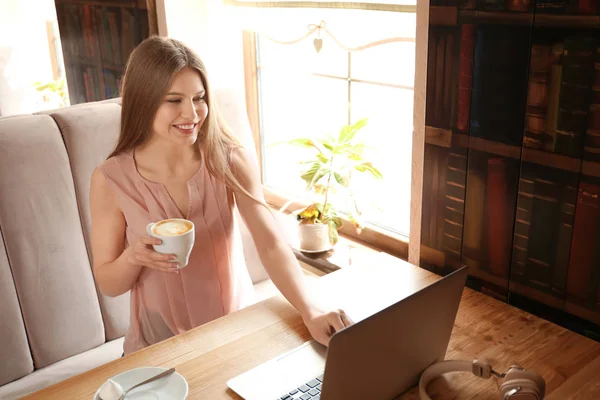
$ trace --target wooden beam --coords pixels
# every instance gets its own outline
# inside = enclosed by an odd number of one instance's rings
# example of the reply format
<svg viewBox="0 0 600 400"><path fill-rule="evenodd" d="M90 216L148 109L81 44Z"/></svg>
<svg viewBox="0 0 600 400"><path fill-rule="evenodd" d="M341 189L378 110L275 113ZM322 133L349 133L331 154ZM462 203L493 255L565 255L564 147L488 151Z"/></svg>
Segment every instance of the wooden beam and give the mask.
<svg viewBox="0 0 600 400"><path fill-rule="evenodd" d="M429 14L430 4L429 0L417 0L415 62L413 125L411 178L410 232L409 237L408 261L415 265L419 265L420 257L422 205L423 191L423 173L425 138L425 116L426 94L428 38L429 30Z"/></svg>
<svg viewBox="0 0 600 400"><path fill-rule="evenodd" d="M243 31L243 54L245 82L246 108L252 134L255 145L258 162L261 172L261 178L262 180L263 160L260 130L258 77L258 70L256 50L256 33L248 31Z"/></svg>

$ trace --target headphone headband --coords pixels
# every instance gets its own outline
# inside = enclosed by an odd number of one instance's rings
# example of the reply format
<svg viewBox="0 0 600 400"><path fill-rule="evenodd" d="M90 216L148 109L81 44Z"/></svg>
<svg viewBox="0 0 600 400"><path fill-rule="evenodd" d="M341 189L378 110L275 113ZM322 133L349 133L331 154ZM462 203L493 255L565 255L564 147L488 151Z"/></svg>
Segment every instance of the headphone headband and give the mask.
<svg viewBox="0 0 600 400"><path fill-rule="evenodd" d="M518 394L520 399L527 400L543 400L545 392L545 382L542 377L531 371L527 371L517 365L512 366L507 372L499 373L493 370L490 364L476 360L472 361L460 360L446 360L432 365L425 370L422 374L419 381L419 395L421 400L431 400L426 391L427 385L434 379L445 373L452 372L471 372L475 375L482 378L488 379L493 375L499 378L507 378L500 388L500 399L505 400L509 400L513 395ZM528 398L523 396L528 394Z"/></svg>

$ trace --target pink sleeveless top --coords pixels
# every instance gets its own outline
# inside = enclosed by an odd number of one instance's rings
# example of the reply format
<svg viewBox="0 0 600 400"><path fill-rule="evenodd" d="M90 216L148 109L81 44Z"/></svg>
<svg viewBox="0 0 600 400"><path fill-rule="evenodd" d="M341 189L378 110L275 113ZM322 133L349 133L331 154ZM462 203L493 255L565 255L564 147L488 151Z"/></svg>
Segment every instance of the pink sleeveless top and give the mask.
<svg viewBox="0 0 600 400"><path fill-rule="evenodd" d="M187 215L182 215L163 184L149 181L138 173L132 151L110 158L99 166L115 195L126 220L126 235L127 245L136 243L140 235L145 235L146 224L168 218L187 218L195 224L195 242L187 267L181 269L179 274L166 273L143 267L130 293L130 325L125 337L124 350L127 354L181 333L251 304L254 300L253 286L245 265L242 244L236 222L235 202L232 192L210 174L204 165L188 182L189 204Z"/></svg>

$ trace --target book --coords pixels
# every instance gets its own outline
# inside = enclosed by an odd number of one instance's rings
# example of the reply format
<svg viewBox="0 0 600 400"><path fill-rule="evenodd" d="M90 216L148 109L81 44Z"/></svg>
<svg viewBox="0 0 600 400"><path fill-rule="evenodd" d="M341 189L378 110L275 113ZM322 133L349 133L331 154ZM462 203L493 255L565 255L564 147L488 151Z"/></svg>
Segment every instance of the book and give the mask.
<svg viewBox="0 0 600 400"><path fill-rule="evenodd" d="M473 10L477 8L477 0L459 0L458 3L458 5L459 9L468 10Z"/></svg>
<svg viewBox="0 0 600 400"><path fill-rule="evenodd" d="M488 263L490 272L495 275L501 277L508 277L511 255L511 242L513 223L513 219L509 209L511 202L509 198L511 195L509 185L509 173L507 167L508 160L494 157L488 160L487 185L487 214L488 222L487 226L488 230L486 235L488 243Z"/></svg>
<svg viewBox="0 0 600 400"><path fill-rule="evenodd" d="M571 246L571 242L579 175L578 173L536 164L529 162L523 162L521 167L513 243L513 253L511 279L534 289L560 298L564 297Z"/></svg>
<svg viewBox="0 0 600 400"><path fill-rule="evenodd" d="M583 150L583 139L586 131L591 90L594 77L594 55L596 47L596 38L575 36L565 37L564 51L562 59L562 76L559 100L559 106L556 132L557 136L555 148L555 152L574 157L580 157Z"/></svg>
<svg viewBox="0 0 600 400"><path fill-rule="evenodd" d="M528 244L525 277L530 285L546 291L551 291L552 277L554 273L555 253L547 250L554 249L558 240L558 226L557 222L559 215L559 183L548 170L542 172L540 167L537 172L534 184L534 192L531 216L531 225Z"/></svg>
<svg viewBox="0 0 600 400"><path fill-rule="evenodd" d="M598 0L578 0L577 3L577 12L580 14L588 15L592 15L597 14L599 9L598 6Z"/></svg>
<svg viewBox="0 0 600 400"><path fill-rule="evenodd" d="M474 45L475 35L475 24L463 24L461 28L459 71L458 105L457 110L457 119L456 126L458 130L465 133L468 132L471 106L471 96L473 73Z"/></svg>
<svg viewBox="0 0 600 400"><path fill-rule="evenodd" d="M443 84L436 82L436 74L435 74L437 59L437 36L433 27L430 27L430 33L428 37L428 47L427 76L426 99L426 109L425 120L427 126L435 126L436 123L434 115L435 103L435 89L437 85Z"/></svg>
<svg viewBox="0 0 600 400"><path fill-rule="evenodd" d="M552 48L550 45L540 44L532 44L531 49L530 67L527 100L525 131L523 137L523 145L527 147L541 149L546 148L553 138L548 134L546 125L549 95L550 84L549 80L550 76Z"/></svg>
<svg viewBox="0 0 600 400"><path fill-rule="evenodd" d="M455 86L458 84L454 78L454 66L456 58L455 49L455 35L449 31L445 35L446 40L445 45L444 62L443 66L444 76L443 81L444 83L443 88L442 111L441 120L442 122L441 127L451 128L452 113L453 105L455 101Z"/></svg>
<svg viewBox="0 0 600 400"><path fill-rule="evenodd" d="M507 4L506 6L507 1L505 0L478 0L477 3L477 8L478 10L487 11L501 11L506 10Z"/></svg>
<svg viewBox="0 0 600 400"><path fill-rule="evenodd" d="M530 36L529 28L517 26L497 25L478 25L476 29L470 127L470 135L497 142L518 146L522 145L525 115L523 111L526 107L530 50L529 46Z"/></svg>
<svg viewBox="0 0 600 400"><path fill-rule="evenodd" d="M586 160L595 161L600 162L600 44L597 48L596 57L597 62L595 62L594 69L594 78L590 100L588 124L585 137L584 150L584 156Z"/></svg>
<svg viewBox="0 0 600 400"><path fill-rule="evenodd" d="M535 3L535 11L539 13L564 14L567 12L568 0L537 0Z"/></svg>
<svg viewBox="0 0 600 400"><path fill-rule="evenodd" d="M555 297L564 298L566 288L567 276L573 230L573 226L575 214L575 205L577 201L577 183L578 175L572 172L570 181L563 185L560 200L560 213L558 221L559 226L558 231L558 237L556 247L555 263L554 272L552 279L552 293Z"/></svg>
<svg viewBox="0 0 600 400"><path fill-rule="evenodd" d="M511 280L521 283L526 283L526 279L525 275L526 269L532 217L533 203L535 187L535 171L528 163L524 163L521 172L519 183L515 221L515 228L513 242L513 250L511 274Z"/></svg>
<svg viewBox="0 0 600 400"><path fill-rule="evenodd" d="M450 148L448 155L448 163L446 175L447 179L446 183L445 198L444 223L444 235L443 248L445 256L445 265L454 268L460 267L462 258L462 247L464 216L465 190L466 182L467 154L467 149L461 148Z"/></svg>
<svg viewBox="0 0 600 400"><path fill-rule="evenodd" d="M433 111L434 115L433 118L435 127L446 127L443 118L443 92L445 84L444 80L445 62L445 54L447 37L438 29L436 52L437 50L435 71L436 79L435 77L436 83L434 97L435 101Z"/></svg>
<svg viewBox="0 0 600 400"><path fill-rule="evenodd" d="M458 83L454 76L455 65L458 61L458 53L456 50L456 34L453 29L449 29L445 27L430 27L428 50L428 63L426 109L426 125L444 129L450 129L452 122L458 88Z"/></svg>
<svg viewBox="0 0 600 400"><path fill-rule="evenodd" d="M549 138L548 142L545 144L544 149L548 151L554 152L556 146L558 115L560 89L560 85L562 74L562 66L559 64L553 64L551 68L549 80L548 97L546 117L546 124L545 131Z"/></svg>
<svg viewBox="0 0 600 400"><path fill-rule="evenodd" d="M485 170L481 167L473 150L469 156L469 167L467 172L464 227L463 246L462 253L463 264L467 265L471 268L482 269L483 258L482 243L484 236L484 228L485 216L483 204L485 204L486 198L486 183L483 175Z"/></svg>
<svg viewBox="0 0 600 400"><path fill-rule="evenodd" d="M532 6L532 1L530 0L508 0L507 8L509 11L518 12L528 12L531 10Z"/></svg>
<svg viewBox="0 0 600 400"><path fill-rule="evenodd" d="M424 151L423 184L423 199L422 216L421 243L426 246L443 252L443 246L445 202L445 187L447 180L446 176L448 160L448 149L426 143Z"/></svg>
<svg viewBox="0 0 600 400"><path fill-rule="evenodd" d="M582 181L579 186L573 229L573 233L566 284L568 299L581 305L589 305L591 296L595 296L596 290L591 284L592 270L598 267L597 260L597 243L600 232L600 186L593 183Z"/></svg>

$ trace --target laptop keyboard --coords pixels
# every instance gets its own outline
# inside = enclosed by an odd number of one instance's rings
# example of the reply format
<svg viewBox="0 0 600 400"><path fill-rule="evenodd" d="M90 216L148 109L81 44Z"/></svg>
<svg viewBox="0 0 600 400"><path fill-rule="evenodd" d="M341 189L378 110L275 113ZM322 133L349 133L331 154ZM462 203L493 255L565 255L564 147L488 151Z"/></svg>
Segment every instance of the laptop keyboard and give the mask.
<svg viewBox="0 0 600 400"><path fill-rule="evenodd" d="M320 399L322 380L323 382L323 375L320 375L295 389L277 399L280 400L294 400L298 399L303 400L318 400Z"/></svg>

